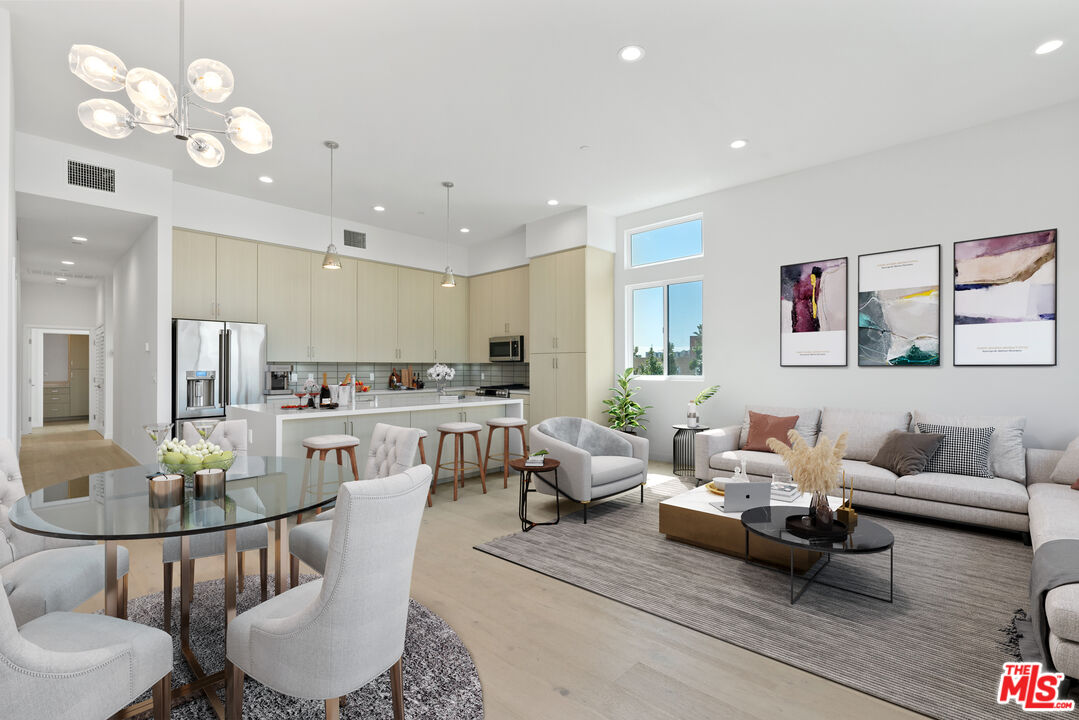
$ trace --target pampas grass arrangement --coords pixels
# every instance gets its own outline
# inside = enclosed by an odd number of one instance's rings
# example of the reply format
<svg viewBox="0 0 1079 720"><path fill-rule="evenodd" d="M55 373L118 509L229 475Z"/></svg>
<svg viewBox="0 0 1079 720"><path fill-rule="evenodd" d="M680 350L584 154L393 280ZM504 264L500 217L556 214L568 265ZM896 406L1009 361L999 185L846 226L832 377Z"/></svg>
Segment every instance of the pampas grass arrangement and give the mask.
<svg viewBox="0 0 1079 720"><path fill-rule="evenodd" d="M782 457L799 489L804 493L824 495L837 486L837 480L842 469L841 462L846 450L848 433L844 432L840 435L833 445L827 436L821 436L814 447L809 447L805 440L795 429L788 431L789 446L774 438L769 438L766 443L774 452Z"/></svg>

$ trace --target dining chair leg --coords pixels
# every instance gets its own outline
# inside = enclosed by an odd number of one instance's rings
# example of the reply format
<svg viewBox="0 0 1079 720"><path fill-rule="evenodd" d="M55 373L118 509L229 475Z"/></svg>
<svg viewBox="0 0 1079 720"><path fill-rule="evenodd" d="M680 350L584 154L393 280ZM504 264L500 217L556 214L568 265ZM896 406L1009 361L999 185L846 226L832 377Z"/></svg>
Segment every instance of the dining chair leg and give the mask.
<svg viewBox="0 0 1079 720"><path fill-rule="evenodd" d="M296 556L289 554L290 574L290 588L296 588L299 584L299 560Z"/></svg>
<svg viewBox="0 0 1079 720"><path fill-rule="evenodd" d="M350 462L353 475L355 481L359 481L360 477L359 476L358 467L354 447L345 448L350 460Z"/></svg>
<svg viewBox="0 0 1079 720"><path fill-rule="evenodd" d="M128 618L128 602L129 574L124 574L121 584L120 589L119 604L118 608L119 612L118 617L125 620Z"/></svg>
<svg viewBox="0 0 1079 720"><path fill-rule="evenodd" d="M403 684L402 661L400 658L390 669L391 691L393 710L395 720L404 720Z"/></svg>
<svg viewBox="0 0 1079 720"><path fill-rule="evenodd" d="M480 448L479 431L471 433L475 442L477 457L477 464L480 460ZM482 464L479 468L483 493L486 494L486 469Z"/></svg>
<svg viewBox="0 0 1079 720"><path fill-rule="evenodd" d="M182 647L188 647L190 638L190 612L192 601L194 580L193 579L195 562L190 559L190 541L188 536L182 536L181 541L180 580L180 620L181 642Z"/></svg>
<svg viewBox="0 0 1079 720"><path fill-rule="evenodd" d="M226 660L225 667L225 679L226 687L225 706L226 720L242 720L244 672L232 663Z"/></svg>
<svg viewBox="0 0 1079 720"><path fill-rule="evenodd" d="M236 559L237 565L237 576L238 592L242 594L245 586L244 556L244 552L239 552Z"/></svg>
<svg viewBox="0 0 1079 720"><path fill-rule="evenodd" d="M440 433L438 448L436 456L436 464L434 470L434 476L432 482L432 494L437 494L437 482L439 473L441 469L441 458L443 450L444 441L446 437L446 433Z"/></svg>
<svg viewBox="0 0 1079 720"><path fill-rule="evenodd" d="M326 720L340 720L340 697L330 698L325 700L325 712Z"/></svg>
<svg viewBox="0 0 1079 720"><path fill-rule="evenodd" d="M503 461L504 489L508 488L508 476L510 452L509 441L509 428L503 428L503 440L504 444Z"/></svg>
<svg viewBox="0 0 1079 720"><path fill-rule="evenodd" d="M165 675L153 686L152 693L153 716L155 720L168 720L171 714L172 696L172 677L171 672Z"/></svg>
<svg viewBox="0 0 1079 720"><path fill-rule="evenodd" d="M164 599L163 618L163 630L171 635L172 600L173 588L173 563L163 563L163 595Z"/></svg>
<svg viewBox="0 0 1079 720"><path fill-rule="evenodd" d="M266 602L268 595L268 548L262 548L259 552L260 574L260 583L261 601Z"/></svg>

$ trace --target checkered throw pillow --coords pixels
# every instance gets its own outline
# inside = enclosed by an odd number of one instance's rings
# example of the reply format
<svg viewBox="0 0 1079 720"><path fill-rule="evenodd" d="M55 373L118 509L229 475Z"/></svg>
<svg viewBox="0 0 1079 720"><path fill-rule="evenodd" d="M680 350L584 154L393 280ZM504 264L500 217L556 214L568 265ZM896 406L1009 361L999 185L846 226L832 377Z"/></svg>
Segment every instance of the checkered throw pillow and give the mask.
<svg viewBox="0 0 1079 720"><path fill-rule="evenodd" d="M995 428L979 428L948 426L924 423L917 423L918 432L940 434L945 436L937 452L929 460L923 472L945 473L988 478L994 477L990 468L990 441Z"/></svg>

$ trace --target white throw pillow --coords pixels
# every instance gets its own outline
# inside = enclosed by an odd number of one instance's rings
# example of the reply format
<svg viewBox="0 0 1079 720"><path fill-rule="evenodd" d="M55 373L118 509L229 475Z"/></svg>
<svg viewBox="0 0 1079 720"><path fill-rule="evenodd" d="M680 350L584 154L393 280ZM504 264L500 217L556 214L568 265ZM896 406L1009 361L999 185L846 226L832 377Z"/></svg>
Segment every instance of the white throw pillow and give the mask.
<svg viewBox="0 0 1079 720"><path fill-rule="evenodd" d="M739 442L739 448L744 447L747 442L750 422L749 415L750 411L767 415L783 417L799 416L794 429L805 439L810 448L816 445L821 415L821 411L816 408L795 408L776 406L746 406Z"/></svg>
<svg viewBox="0 0 1079 720"><path fill-rule="evenodd" d="M1079 438L1075 438L1067 447L1063 456L1057 464L1052 473L1050 479L1053 483L1068 484L1072 484L1079 480Z"/></svg>
<svg viewBox="0 0 1079 720"><path fill-rule="evenodd" d="M923 423L937 425L977 428L993 427L994 431L990 440L990 457L992 475L1020 482L1026 482L1026 459L1023 440L1026 418L1021 416L987 416L953 415L938 413L927 413L915 410L913 414L913 424Z"/></svg>

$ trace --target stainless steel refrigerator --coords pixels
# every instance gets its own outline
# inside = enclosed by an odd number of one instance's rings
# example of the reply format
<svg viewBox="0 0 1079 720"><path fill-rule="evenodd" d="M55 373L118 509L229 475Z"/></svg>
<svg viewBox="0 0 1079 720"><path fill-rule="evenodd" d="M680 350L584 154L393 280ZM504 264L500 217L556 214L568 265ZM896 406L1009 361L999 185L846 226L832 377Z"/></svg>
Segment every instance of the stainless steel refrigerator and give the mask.
<svg viewBox="0 0 1079 720"><path fill-rule="evenodd" d="M179 423L184 420L225 416L227 405L262 403L263 399L263 384L266 361L266 326L262 324L173 319L173 417L176 436L183 436Z"/></svg>

